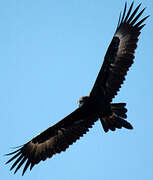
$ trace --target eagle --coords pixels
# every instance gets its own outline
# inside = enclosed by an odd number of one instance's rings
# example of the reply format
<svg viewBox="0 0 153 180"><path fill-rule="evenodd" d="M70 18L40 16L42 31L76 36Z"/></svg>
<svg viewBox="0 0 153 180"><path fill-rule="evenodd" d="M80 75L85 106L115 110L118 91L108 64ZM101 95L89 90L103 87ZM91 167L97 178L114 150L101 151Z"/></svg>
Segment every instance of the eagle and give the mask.
<svg viewBox="0 0 153 180"><path fill-rule="evenodd" d="M113 98L116 96L122 85L125 79L125 77L131 65L133 64L135 56L134 55L141 29L145 26L144 22L149 16L140 19L140 16L144 13L145 8L140 11L141 2L136 8L133 8L134 3L133 1L127 11L127 3L125 3L123 13L120 14L117 27L115 33L104 57L103 63L90 94L81 98L78 104L78 108L71 113L60 121L47 129L22 146L18 147L17 150L6 155L11 155L12 157L5 163L7 164L15 160L13 164L10 169L16 168L14 172L15 174L20 168L24 163L22 174L23 176L29 166L31 170L37 164L41 161L45 161L47 158L51 158L55 154L60 153L68 148L72 144L89 131L96 121L100 119L103 128L105 132L108 132L109 130L114 131L123 127L127 129L133 129L132 125L126 121L127 115L126 103L112 103Z"/></svg>

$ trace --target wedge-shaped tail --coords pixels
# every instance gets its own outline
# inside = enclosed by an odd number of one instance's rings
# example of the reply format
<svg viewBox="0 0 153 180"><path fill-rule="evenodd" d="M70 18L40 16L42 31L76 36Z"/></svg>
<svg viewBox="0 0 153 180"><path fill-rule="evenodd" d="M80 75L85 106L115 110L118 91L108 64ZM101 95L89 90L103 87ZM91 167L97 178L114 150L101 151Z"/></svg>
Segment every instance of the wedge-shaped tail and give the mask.
<svg viewBox="0 0 153 180"><path fill-rule="evenodd" d="M127 118L126 111L127 113L126 104L124 103L112 103L111 106L111 113L108 115L102 118L100 118L101 122L105 132L108 132L110 130L115 131L116 128L121 129L123 127L127 129L133 129L132 125L124 119Z"/></svg>

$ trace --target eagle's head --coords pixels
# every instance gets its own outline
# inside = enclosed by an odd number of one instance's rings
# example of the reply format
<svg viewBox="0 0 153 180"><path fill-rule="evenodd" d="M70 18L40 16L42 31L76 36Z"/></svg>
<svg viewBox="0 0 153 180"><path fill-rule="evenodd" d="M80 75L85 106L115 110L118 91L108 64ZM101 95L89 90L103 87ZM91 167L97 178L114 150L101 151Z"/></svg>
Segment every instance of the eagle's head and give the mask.
<svg viewBox="0 0 153 180"><path fill-rule="evenodd" d="M88 101L86 100L90 97L88 96L84 96L80 98L78 102L79 107L80 107L86 102L84 101Z"/></svg>

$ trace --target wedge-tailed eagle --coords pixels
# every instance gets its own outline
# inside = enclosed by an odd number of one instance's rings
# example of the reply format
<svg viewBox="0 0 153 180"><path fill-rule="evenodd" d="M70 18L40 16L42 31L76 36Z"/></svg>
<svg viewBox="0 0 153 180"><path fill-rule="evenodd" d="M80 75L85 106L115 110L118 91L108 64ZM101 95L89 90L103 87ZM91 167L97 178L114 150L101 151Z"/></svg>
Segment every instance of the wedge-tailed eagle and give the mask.
<svg viewBox="0 0 153 180"><path fill-rule="evenodd" d="M79 101L79 107L70 114L64 118L56 124L50 127L28 142L15 151L6 155L13 155L13 157L6 162L9 163L14 160L15 161L10 170L16 167L15 174L21 166L25 163L23 170L22 175L24 174L28 167L30 167L30 170L37 164L41 161L45 161L47 158L51 158L53 155L64 151L72 144L87 132L99 118L106 133L110 130L115 131L116 128L121 128L123 127L129 129L133 128L131 124L125 120L127 118L126 113L127 111L125 103L112 103L112 100L115 96L119 90L125 79L125 77L130 67L133 63L135 50L137 46L138 39L141 30L144 26L143 22L149 17L147 16L139 20L139 19L143 12L144 12L145 8L138 13L141 3L133 10L133 2L127 12L127 3L125 3L124 10L122 14L120 13L119 19L116 31L105 55L103 64L98 75L94 85L89 95L89 96L82 97Z"/></svg>

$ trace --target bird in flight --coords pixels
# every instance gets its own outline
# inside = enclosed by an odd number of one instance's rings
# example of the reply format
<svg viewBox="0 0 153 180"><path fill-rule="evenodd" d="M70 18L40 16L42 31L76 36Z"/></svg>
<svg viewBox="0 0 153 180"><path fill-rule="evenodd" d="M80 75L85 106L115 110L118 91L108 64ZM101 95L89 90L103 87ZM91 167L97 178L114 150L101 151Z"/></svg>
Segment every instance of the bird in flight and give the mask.
<svg viewBox="0 0 153 180"><path fill-rule="evenodd" d="M116 127L119 129L123 127L129 129L133 129L132 125L124 119L128 118L126 114L127 111L125 103L112 103L112 100L116 95L124 81L128 70L133 63L135 50L137 46L138 38L140 34L141 29L146 25L142 23L150 16L147 16L140 20L139 19L143 12L144 12L145 8L138 13L141 3L133 10L133 2L127 11L127 2L122 13L120 13L118 24L115 33L106 53L103 64L100 70L94 85L89 95L82 97L79 101L79 107L70 114L54 125L50 127L19 148L17 150L5 155L12 155L14 156L5 163L7 164L11 162L11 161L15 160L10 170L16 167L15 174L21 166L25 163L22 173L23 176L28 167L30 167L30 170L37 164L41 161L45 161L47 158L51 158L53 155L64 151L72 144L87 132L99 118L105 132L107 132L110 130L115 131Z"/></svg>

